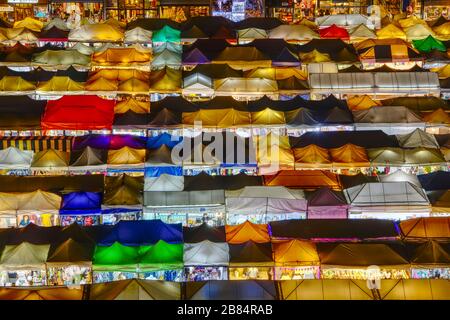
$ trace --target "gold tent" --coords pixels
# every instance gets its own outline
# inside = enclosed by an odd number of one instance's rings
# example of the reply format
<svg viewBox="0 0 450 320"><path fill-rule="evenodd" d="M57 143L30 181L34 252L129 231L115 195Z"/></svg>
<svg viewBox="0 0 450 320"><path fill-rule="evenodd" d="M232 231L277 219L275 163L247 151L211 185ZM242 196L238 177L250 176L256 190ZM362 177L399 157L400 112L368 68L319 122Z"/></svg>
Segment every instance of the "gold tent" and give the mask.
<svg viewBox="0 0 450 320"><path fill-rule="evenodd" d="M53 288L49 287L44 289L42 288L37 289L29 288L21 288L18 287L14 288L0 288L0 300L81 300L83 292L82 288L75 288L61 287Z"/></svg>
<svg viewBox="0 0 450 320"><path fill-rule="evenodd" d="M433 29L436 34L438 39L446 40L450 39L450 21L449 21Z"/></svg>
<svg viewBox="0 0 450 320"><path fill-rule="evenodd" d="M417 240L440 239L446 239L450 238L450 217L430 217L426 218L418 218L406 220L400 222L400 227L402 236L407 240Z"/></svg>
<svg viewBox="0 0 450 320"><path fill-rule="evenodd" d="M135 78L131 78L129 79L124 81L119 84L118 89L119 92L125 92L140 93L147 94L149 90L149 83Z"/></svg>
<svg viewBox="0 0 450 320"><path fill-rule="evenodd" d="M386 26L377 31L376 30L377 38L380 39L384 39L399 38L405 40L406 40L406 36L405 32L398 27L393 24L390 24Z"/></svg>
<svg viewBox="0 0 450 320"><path fill-rule="evenodd" d="M316 189L322 187L328 187L334 190L341 190L342 188L339 180L338 175L328 171L314 170L284 170L280 171L274 175L266 176L264 178L264 185L275 186L283 186L292 188L311 189Z"/></svg>
<svg viewBox="0 0 450 320"><path fill-rule="evenodd" d="M327 149L318 146L313 144L300 148L293 148L293 150L295 161L295 169L312 168L331 168L331 160L330 155Z"/></svg>
<svg viewBox="0 0 450 320"><path fill-rule="evenodd" d="M92 285L90 292L90 300L179 300L181 297L181 286L179 282L144 280L131 279L133 280L124 280L105 283L100 283Z"/></svg>
<svg viewBox="0 0 450 320"><path fill-rule="evenodd" d="M366 95L355 95L357 96L352 96L347 99L347 104L350 110L354 111L359 110L364 110L369 109L372 107L380 106L382 104L378 101L373 100L370 96Z"/></svg>
<svg viewBox="0 0 450 320"><path fill-rule="evenodd" d="M446 65L438 70L438 74L440 79L445 79L449 77L450 77L450 64L446 64Z"/></svg>
<svg viewBox="0 0 450 320"><path fill-rule="evenodd" d="M130 97L130 98L120 101L115 105L114 112L117 114L126 113L127 111L131 111L135 113L139 113L141 114L148 113L150 110L150 102L137 100L133 97Z"/></svg>
<svg viewBox="0 0 450 320"><path fill-rule="evenodd" d="M278 266L286 266L309 265L319 265L320 263L319 258L315 244L312 242L294 239L292 240L272 241L272 245L273 249L275 265Z"/></svg>
<svg viewBox="0 0 450 320"><path fill-rule="evenodd" d="M21 94L25 94L23 93L29 91L33 91L36 89L35 85L17 76L4 76L0 81L0 91L18 92Z"/></svg>
<svg viewBox="0 0 450 320"><path fill-rule="evenodd" d="M132 148L125 146L120 149L116 150L108 150L107 163L109 165L143 165L145 161L146 153L146 149L138 149Z"/></svg>
<svg viewBox="0 0 450 320"><path fill-rule="evenodd" d="M261 67L253 69L244 72L245 77L248 78L261 78L273 80L276 80L276 68L270 67Z"/></svg>
<svg viewBox="0 0 450 320"><path fill-rule="evenodd" d="M69 152L60 151L53 149L49 149L35 153L32 162L31 167L48 168L64 167L68 167L69 163L70 156Z"/></svg>
<svg viewBox="0 0 450 320"><path fill-rule="evenodd" d="M150 73L150 92L179 92L181 89L181 82L182 76L181 71L168 68L163 69Z"/></svg>
<svg viewBox="0 0 450 320"><path fill-rule="evenodd" d="M353 144L349 143L337 148L333 148L329 149L330 154L333 162L333 167L368 167L370 166L368 157L365 148L360 147Z"/></svg>
<svg viewBox="0 0 450 320"><path fill-rule="evenodd" d="M398 20L398 24L402 27L400 28L406 29L413 26L418 25L427 25L427 23L423 20L413 15L411 17L403 19Z"/></svg>
<svg viewBox="0 0 450 320"><path fill-rule="evenodd" d="M3 29L6 37L10 40L13 41L26 42L24 43L34 42L38 41L38 37L30 30L26 28L5 28L7 29Z"/></svg>
<svg viewBox="0 0 450 320"><path fill-rule="evenodd" d="M83 25L79 28L72 30L69 34L69 41L86 42L118 42L123 40L124 36L123 31L116 27L108 24L86 24L88 25Z"/></svg>
<svg viewBox="0 0 450 320"><path fill-rule="evenodd" d="M100 91L98 92L107 91L116 91L118 90L118 86L119 84L117 80L114 80L102 78L97 78L96 80L90 81L85 85L85 90L92 91Z"/></svg>
<svg viewBox="0 0 450 320"><path fill-rule="evenodd" d="M423 39L428 37L429 36L435 36L435 34L433 30L427 25L421 24L417 24L406 28L405 33L408 40L408 41L417 40Z"/></svg>
<svg viewBox="0 0 450 320"><path fill-rule="evenodd" d="M294 169L294 156L289 144L289 136L279 136L271 133L265 136L258 136L255 140L257 144L257 161L261 172L266 174L281 170L290 170Z"/></svg>
<svg viewBox="0 0 450 320"><path fill-rule="evenodd" d="M432 203L432 213L437 214L437 215L442 214L447 215L450 211L450 190L443 191L443 194L440 195L437 200Z"/></svg>
<svg viewBox="0 0 450 320"><path fill-rule="evenodd" d="M148 52L141 52L134 48L109 48L109 49L99 52L92 54L92 63L96 65L103 66L121 66L140 65L149 64L151 59L151 54Z"/></svg>
<svg viewBox="0 0 450 320"><path fill-rule="evenodd" d="M240 111L230 108L224 109L210 109L206 110L204 108L194 112L182 112L182 121L183 125L193 126L196 121L200 121L202 124L202 126L224 128L236 126L245 126L250 124L251 120L249 112Z"/></svg>
<svg viewBox="0 0 450 320"><path fill-rule="evenodd" d="M410 44L403 39L395 38L389 38L385 39L368 39L354 44L355 49L359 51L360 50L380 45L405 45L410 46Z"/></svg>
<svg viewBox="0 0 450 320"><path fill-rule="evenodd" d="M37 91L50 92L70 92L75 93L79 92L84 91L84 84L74 81L68 77L64 76L54 76L51 80L39 83L38 88L37 86Z"/></svg>
<svg viewBox="0 0 450 320"><path fill-rule="evenodd" d="M18 21L17 20L14 24L14 28L26 28L33 31L38 32L40 32L42 29L44 25L43 22L29 17L26 17L25 19Z"/></svg>
<svg viewBox="0 0 450 320"><path fill-rule="evenodd" d="M100 78L111 80L125 81L129 79L134 78L144 81L149 81L149 73L147 72L134 69L102 69L97 71L90 74L88 80L89 82Z"/></svg>
<svg viewBox="0 0 450 320"><path fill-rule="evenodd" d="M438 109L432 112L423 113L423 121L428 122L426 123L443 124L450 124L450 113L441 108Z"/></svg>
<svg viewBox="0 0 450 320"><path fill-rule="evenodd" d="M313 51L305 53L301 53L299 54L300 58L303 63L314 63L331 62L332 60L330 57L330 55L326 53L322 53L315 49Z"/></svg>
<svg viewBox="0 0 450 320"><path fill-rule="evenodd" d="M263 243L270 242L270 237L268 231L268 224L255 224L247 220L247 221L241 224L237 225L226 225L225 228L226 238L226 242L230 244L241 244L250 241L257 243Z"/></svg>
<svg viewBox="0 0 450 320"><path fill-rule="evenodd" d="M252 125L267 126L276 126L285 125L286 123L285 119L284 112L280 111L278 111L268 108L264 108L266 109L256 112L252 112L251 115L251 121Z"/></svg>
<svg viewBox="0 0 450 320"><path fill-rule="evenodd" d="M250 95L254 94L261 95L267 95L276 94L278 91L278 86L276 81L268 79L258 78L226 78L222 79L218 79L214 80L214 85L215 91L217 95L239 95L237 94Z"/></svg>

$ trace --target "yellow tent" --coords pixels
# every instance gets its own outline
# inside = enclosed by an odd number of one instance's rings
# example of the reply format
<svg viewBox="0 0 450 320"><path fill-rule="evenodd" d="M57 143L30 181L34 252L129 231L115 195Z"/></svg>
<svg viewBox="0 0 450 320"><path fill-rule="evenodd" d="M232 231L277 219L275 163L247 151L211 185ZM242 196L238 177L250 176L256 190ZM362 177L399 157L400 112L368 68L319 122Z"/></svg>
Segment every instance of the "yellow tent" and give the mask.
<svg viewBox="0 0 450 320"><path fill-rule="evenodd" d="M135 113L148 113L150 110L150 103L146 101L139 101L137 100L133 97L126 99L118 102L115 106L114 111L117 114L124 113L128 111L132 111Z"/></svg>
<svg viewBox="0 0 450 320"><path fill-rule="evenodd" d="M160 70L150 73L150 92L176 92L180 91L181 87L181 83L182 75L180 70L176 70L169 68L164 69Z"/></svg>
<svg viewBox="0 0 450 320"><path fill-rule="evenodd" d="M61 205L62 197L54 193L48 192L41 190L36 190L36 191L19 194L19 205L18 210L59 210Z"/></svg>
<svg viewBox="0 0 450 320"><path fill-rule="evenodd" d="M46 150L35 153L32 162L31 167L43 167L47 168L58 167L67 167L69 164L69 160L70 156L69 152L66 152L53 149L46 149Z"/></svg>
<svg viewBox="0 0 450 320"><path fill-rule="evenodd" d="M143 93L147 94L149 90L149 86L148 82L145 82L141 80L135 78L131 78L127 80L120 83L118 87L118 91L123 92Z"/></svg>
<svg viewBox="0 0 450 320"><path fill-rule="evenodd" d="M295 168L324 168L331 167L331 161L329 153L327 149L318 146L313 144L300 148L293 148L293 150L295 161Z"/></svg>
<svg viewBox="0 0 450 320"><path fill-rule="evenodd" d="M438 70L438 74L440 79L445 79L449 77L450 77L450 64L446 64L446 65Z"/></svg>
<svg viewBox="0 0 450 320"><path fill-rule="evenodd" d="M126 23L118 21L119 20L112 18L110 18L106 20L101 23L106 24L107 24L117 28L120 29L124 29L126 27Z"/></svg>
<svg viewBox="0 0 450 320"><path fill-rule="evenodd" d="M305 53L300 53L300 58L303 63L315 63L328 62L332 61L329 54L323 53L320 52L315 49L313 51Z"/></svg>
<svg viewBox="0 0 450 320"><path fill-rule="evenodd" d="M342 167L369 167L370 165L366 150L366 149L353 144L349 143L337 148L333 148L329 149L330 154L333 162L333 166Z"/></svg>
<svg viewBox="0 0 450 320"><path fill-rule="evenodd" d="M376 30L377 38L379 39L383 39L398 38L406 40L406 34L398 27L391 23L377 31Z"/></svg>
<svg viewBox="0 0 450 320"><path fill-rule="evenodd" d="M412 16L408 18L398 20L399 25L404 29L406 29L412 26L419 25L419 24L426 25L428 24L423 20L413 15L414 16Z"/></svg>
<svg viewBox="0 0 450 320"><path fill-rule="evenodd" d="M284 113L285 112L273 110L269 108L264 108L266 109L256 112L252 112L251 115L251 121L252 125L259 125L263 126L274 125L285 125L286 123Z"/></svg>
<svg viewBox="0 0 450 320"><path fill-rule="evenodd" d="M317 27L316 23L308 19L304 18L301 19L301 20L297 22L297 24L302 25L308 26L309 28L313 30L317 29L318 25Z"/></svg>
<svg viewBox="0 0 450 320"><path fill-rule="evenodd" d="M378 101L373 100L370 96L366 95L355 95L357 96L352 96L347 99L347 103L350 110L354 111L359 110L364 110L368 109L372 107L379 106L382 104Z"/></svg>
<svg viewBox="0 0 450 320"><path fill-rule="evenodd" d="M100 65L118 65L143 64L148 64L151 59L151 54L147 52L141 52L134 48L109 48L109 49L99 52L92 54L92 63Z"/></svg>
<svg viewBox="0 0 450 320"><path fill-rule="evenodd" d="M3 30L5 30L5 34L8 39L14 41L29 42L33 42L38 41L38 37L30 30L26 28L7 28Z"/></svg>
<svg viewBox="0 0 450 320"><path fill-rule="evenodd" d="M125 146L120 149L116 150L109 150L107 160L108 165L139 165L145 162L146 153L146 149L138 149L132 148Z"/></svg>
<svg viewBox="0 0 450 320"><path fill-rule="evenodd" d="M400 227L402 235L407 240L414 240L418 239L422 240L431 239L448 239L450 236L450 217L429 217L425 218L417 218L405 220L400 223Z"/></svg>
<svg viewBox="0 0 450 320"><path fill-rule="evenodd" d="M410 46L410 44L404 40L403 39L395 38L388 38L386 39L368 39L354 44L355 49L357 50L361 50L367 48L373 47L379 45L405 45Z"/></svg>
<svg viewBox="0 0 450 320"><path fill-rule="evenodd" d="M89 82L85 85L85 90L92 91L117 91L118 89L118 81L109 79L101 78L97 78L96 80Z"/></svg>
<svg viewBox="0 0 450 320"><path fill-rule="evenodd" d="M426 38L431 35L431 36L435 36L435 34L433 30L427 25L421 24L417 24L407 28L405 31L406 36L409 41L413 40L417 40Z"/></svg>
<svg viewBox="0 0 450 320"><path fill-rule="evenodd" d="M312 242L294 239L292 240L273 241L272 245L273 249L275 265L278 266L285 266L308 265L319 265L320 263L319 258L315 244Z"/></svg>
<svg viewBox="0 0 450 320"><path fill-rule="evenodd" d="M14 23L14 28L26 28L33 31L38 32L40 32L42 29L44 25L43 22L40 21L29 17L26 17L25 19L18 21Z"/></svg>
<svg viewBox="0 0 450 320"><path fill-rule="evenodd" d="M442 147L441 146L440 150L444 157L447 162L450 162L450 148Z"/></svg>
<svg viewBox="0 0 450 320"><path fill-rule="evenodd" d="M239 244L244 243L248 241L252 241L258 243L263 243L270 242L270 237L268 231L268 224L255 224L249 221L243 223L238 225L225 225L226 238L226 242L230 244Z"/></svg>
<svg viewBox="0 0 450 320"><path fill-rule="evenodd" d="M90 57L82 54L75 50L47 50L40 53L35 54L32 59L32 62L38 65L80 65L85 66L90 63Z"/></svg>
<svg viewBox="0 0 450 320"><path fill-rule="evenodd" d="M233 126L244 126L250 124L250 112L240 111L230 108L224 109L209 109L207 110L203 109L193 112L182 112L182 124L192 126L197 121L201 121L202 126L207 126L225 128Z"/></svg>
<svg viewBox="0 0 450 320"><path fill-rule="evenodd" d="M6 29L2 28L0 28L0 42L2 42L8 40L8 38L6 36Z"/></svg>
<svg viewBox="0 0 450 320"><path fill-rule="evenodd" d="M4 76L0 81L0 91L19 92L33 91L36 89L35 85L17 76Z"/></svg>
<svg viewBox="0 0 450 320"><path fill-rule="evenodd" d="M275 75L275 80L281 80L286 79L291 77L295 77L300 80L307 80L308 76L307 77L307 72L300 69L290 67L288 68L276 68L275 71L276 77Z"/></svg>
<svg viewBox="0 0 450 320"><path fill-rule="evenodd" d="M102 69L90 74L89 77L88 82L101 78L112 80L124 81L129 79L134 78L144 81L149 81L149 73L143 71L132 69Z"/></svg>
<svg viewBox="0 0 450 320"><path fill-rule="evenodd" d="M257 160L259 167L266 167L273 168L273 170L277 171L281 169L294 169L294 156L289 143L289 136L279 136L270 132L268 135L262 136L258 136L255 140L257 152ZM260 168L261 172L265 172L265 169Z"/></svg>
<svg viewBox="0 0 450 320"><path fill-rule="evenodd" d="M258 78L225 78L223 79L218 79L214 80L214 87L217 94L223 95L252 94L257 94L261 95L266 94L266 95L275 94L278 92L278 86L276 81L268 79Z"/></svg>
<svg viewBox="0 0 450 320"><path fill-rule="evenodd" d="M80 91L84 91L84 84L80 83L74 81L68 77L62 76L54 76L51 80L39 83L38 87L37 88L38 91L53 92Z"/></svg>
<svg viewBox="0 0 450 320"><path fill-rule="evenodd" d="M115 42L122 41L124 37L123 31L116 27L108 24L86 24L88 25L83 25L79 28L72 30L69 34L69 41L88 42Z"/></svg>
<svg viewBox="0 0 450 320"><path fill-rule="evenodd" d="M439 39L444 39L442 40L450 39L450 21L432 29L435 31L433 32L435 32Z"/></svg>
<svg viewBox="0 0 450 320"><path fill-rule="evenodd" d="M261 68L257 68L249 70L245 72L245 77L248 78L262 78L274 80L276 79L276 68L268 67L259 67Z"/></svg>
<svg viewBox="0 0 450 320"><path fill-rule="evenodd" d="M436 110L435 111L426 113L423 117L423 121L430 123L450 124L450 114L441 108L440 108Z"/></svg>

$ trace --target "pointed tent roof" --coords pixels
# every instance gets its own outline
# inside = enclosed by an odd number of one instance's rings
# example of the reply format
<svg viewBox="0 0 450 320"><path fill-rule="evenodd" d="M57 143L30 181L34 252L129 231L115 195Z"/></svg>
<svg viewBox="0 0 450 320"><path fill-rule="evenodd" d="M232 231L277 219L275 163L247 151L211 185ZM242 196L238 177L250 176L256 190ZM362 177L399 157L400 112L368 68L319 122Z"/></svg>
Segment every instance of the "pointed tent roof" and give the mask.
<svg viewBox="0 0 450 320"><path fill-rule="evenodd" d="M425 114L423 114L423 121L427 122L428 123L435 123L450 124L450 114L443 109L439 108L432 112L428 112Z"/></svg>
<svg viewBox="0 0 450 320"><path fill-rule="evenodd" d="M37 88L38 91L53 92L58 92L79 91L84 91L84 85L78 82L73 81L73 80L68 77L60 76L54 76L50 81L42 82L40 82Z"/></svg>
<svg viewBox="0 0 450 320"><path fill-rule="evenodd" d="M293 91L297 92L306 90L308 91L309 90L309 86L307 81L306 80L302 80L294 76L280 80L277 80L278 87L279 91Z"/></svg>
<svg viewBox="0 0 450 320"><path fill-rule="evenodd" d="M287 125L298 126L304 125L309 126L320 125L320 122L317 115L314 111L309 108L301 107L300 108L293 110L285 112L285 116L286 122Z"/></svg>
<svg viewBox="0 0 450 320"><path fill-rule="evenodd" d="M17 148L13 147L9 147L0 151L0 168L29 168L31 164L33 157L33 151L27 150L21 150Z"/></svg>
<svg viewBox="0 0 450 320"><path fill-rule="evenodd" d="M32 62L37 64L44 65L88 65L91 61L90 57L82 54L77 51L73 50L46 50L46 51L33 55Z"/></svg>
<svg viewBox="0 0 450 320"><path fill-rule="evenodd" d="M355 145L350 143L349 143L337 148L333 148L329 149L330 155L334 166L348 166L352 167L365 166L369 167L369 160L367 156L366 149Z"/></svg>
<svg viewBox="0 0 450 320"><path fill-rule="evenodd" d="M376 35L374 31L370 29L364 24L360 24L354 27L349 31L351 41L360 41L366 39L375 39Z"/></svg>
<svg viewBox="0 0 450 320"><path fill-rule="evenodd" d="M338 176L333 173L328 171L312 170L281 170L274 175L268 175L264 176L264 185L279 185L287 187L305 189L315 189L321 187L329 187L335 190L341 189L341 187Z"/></svg>
<svg viewBox="0 0 450 320"><path fill-rule="evenodd" d="M401 231L402 236L407 240L425 240L429 239L446 240L450 237L450 217L428 217L426 218L417 218L405 220L400 222L399 226Z"/></svg>
<svg viewBox="0 0 450 320"><path fill-rule="evenodd" d="M450 38L450 21L447 22L439 26L433 28L434 32L439 36L446 39Z"/></svg>
<svg viewBox="0 0 450 320"><path fill-rule="evenodd" d="M270 242L270 237L268 231L268 225L264 224L255 224L247 221L242 224L234 226L228 225L225 226L226 237L226 241L230 244L236 244L245 243L249 241L260 243Z"/></svg>
<svg viewBox="0 0 450 320"><path fill-rule="evenodd" d="M8 28L3 30L7 31L6 32L6 36L9 40L13 41L28 42L33 42L38 41L38 38L35 32L27 28Z"/></svg>
<svg viewBox="0 0 450 320"><path fill-rule="evenodd" d="M35 153L31 166L32 167L67 167L69 162L69 156L70 156L68 152L61 151L53 149L47 149L42 151Z"/></svg>
<svg viewBox="0 0 450 320"><path fill-rule="evenodd" d="M140 269L151 269L155 268L160 269L170 269L179 268L183 266L183 244L170 244L160 239L156 244L152 245L147 248L141 247L141 256L139 264Z"/></svg>
<svg viewBox="0 0 450 320"><path fill-rule="evenodd" d="M316 39L320 38L318 33L314 31L308 27L304 25L282 25L270 30L268 34L268 38L274 38L283 39L287 41L294 40L298 41Z"/></svg>
<svg viewBox="0 0 450 320"><path fill-rule="evenodd" d="M181 66L182 62L181 58L181 54L180 54L167 49L162 51L155 54L151 62L152 69L153 68L160 68L168 66L173 67L177 67Z"/></svg>
<svg viewBox="0 0 450 320"><path fill-rule="evenodd" d="M239 40L243 40L250 41L256 39L260 39L269 38L268 33L266 30L252 27L254 28L248 28L237 30L237 35Z"/></svg>
<svg viewBox="0 0 450 320"><path fill-rule="evenodd" d="M366 95L355 95L357 96L352 96L347 99L347 103L350 110L354 111L359 110L365 110L381 105L381 103L372 99L370 96Z"/></svg>
<svg viewBox="0 0 450 320"><path fill-rule="evenodd" d="M123 31L116 27L109 24L103 23L98 24L91 24L83 25L79 28L71 30L69 34L69 41L84 42L118 42L123 40L124 36Z"/></svg>
<svg viewBox="0 0 450 320"><path fill-rule="evenodd" d="M439 191L429 192L428 194L430 201L432 204L432 212L435 213L442 213L447 214L450 210L450 190L437 190Z"/></svg>
<svg viewBox="0 0 450 320"><path fill-rule="evenodd" d="M399 38L405 40L406 38L406 34L400 28L395 25L391 23L384 27L379 30L376 31L377 38L380 39L384 39Z"/></svg>
<svg viewBox="0 0 450 320"><path fill-rule="evenodd" d="M320 265L319 257L317 251L316 246L313 242L303 241L295 239L290 240L278 241L272 243L273 252L275 264L278 266L309 265Z"/></svg>
<svg viewBox="0 0 450 320"><path fill-rule="evenodd" d="M426 147L427 148L439 148L439 145L434 136L420 129L415 129L414 131L408 134L402 134L396 136L399 142L399 145L404 148Z"/></svg>
<svg viewBox="0 0 450 320"><path fill-rule="evenodd" d="M101 77L86 83L85 88L88 91L117 91L118 89L118 82L114 80L111 80Z"/></svg>
<svg viewBox="0 0 450 320"><path fill-rule="evenodd" d="M135 78L131 78L129 79L124 81L120 83L117 89L118 91L125 92L132 92L147 93L149 89L149 85L147 81L145 81Z"/></svg>
<svg viewBox="0 0 450 320"><path fill-rule="evenodd" d="M107 163L110 165L125 165L142 164L145 162L146 150L144 149L137 149L126 146L116 150L109 150L108 153Z"/></svg>
<svg viewBox="0 0 450 320"><path fill-rule="evenodd" d="M331 189L327 187L321 187L312 193L308 198L308 206L333 206L346 205L347 202L342 192L338 192Z"/></svg>
<svg viewBox="0 0 450 320"><path fill-rule="evenodd" d="M95 246L93 243L81 243L74 240L70 238L49 252L47 262L52 263L63 263L86 262L90 263L93 257Z"/></svg>
<svg viewBox="0 0 450 320"><path fill-rule="evenodd" d="M181 118L181 114L179 113L166 108L163 108L162 110L150 113L150 119L148 125L150 126L159 127L174 126L178 125L182 123Z"/></svg>
<svg viewBox="0 0 450 320"><path fill-rule="evenodd" d="M406 36L409 41L414 40L422 39L427 37L429 36L433 36L435 35L432 29L425 24L416 24L407 28L406 28L405 32Z"/></svg>
<svg viewBox="0 0 450 320"><path fill-rule="evenodd" d="M147 159L146 163L150 165L163 164L169 164L169 165L173 164L172 158L171 155L171 150L167 145L163 144L158 147L159 148L153 149L149 149L147 152Z"/></svg>
<svg viewBox="0 0 450 320"><path fill-rule="evenodd" d="M10 91L21 92L34 91L36 88L34 84L25 80L20 77L14 76L4 76L0 81L0 91Z"/></svg>
<svg viewBox="0 0 450 320"><path fill-rule="evenodd" d="M436 27L441 25L449 21L448 20L448 19L441 15L439 17L433 20L430 20L426 21L428 25L432 27Z"/></svg>
<svg viewBox="0 0 450 320"><path fill-rule="evenodd" d="M180 176L170 175L164 173L156 177L146 177L145 180L144 191L183 191L184 187L184 177Z"/></svg>
<svg viewBox="0 0 450 320"><path fill-rule="evenodd" d="M108 205L135 205L142 204L142 193L144 181L143 177L133 177L125 175L114 177L105 177L105 192L104 197L103 204Z"/></svg>
<svg viewBox="0 0 450 320"><path fill-rule="evenodd" d="M198 243L206 240L211 242L222 243L226 242L225 226L211 226L206 223L204 223L198 226L188 227L183 227L183 238L185 243Z"/></svg>
<svg viewBox="0 0 450 320"><path fill-rule="evenodd" d="M260 243L256 243L252 241L249 241L241 244L229 244L230 254L230 265L234 265L238 266L243 265L250 265L254 266L261 265L273 265L272 247L270 242Z"/></svg>
<svg viewBox="0 0 450 320"><path fill-rule="evenodd" d="M331 62L331 59L328 53L322 53L315 49L313 51L304 53L300 53L300 58L303 63L316 63L327 62Z"/></svg>
<svg viewBox="0 0 450 320"><path fill-rule="evenodd" d="M127 43L146 43L151 42L152 38L152 31L144 29L140 27L135 27L135 28L125 31L124 36L124 42Z"/></svg>
<svg viewBox="0 0 450 320"><path fill-rule="evenodd" d="M189 29L182 30L181 33L180 37L185 41L194 41L198 39L205 39L209 38L207 34L200 28L196 25L192 25Z"/></svg>
<svg viewBox="0 0 450 320"><path fill-rule="evenodd" d="M125 48L109 48L103 51L94 53L92 56L92 62L97 64L104 65L113 65L125 63L126 65L137 63L141 64L150 62L151 58L151 53L143 52L131 47Z"/></svg>
<svg viewBox="0 0 450 320"><path fill-rule="evenodd" d="M72 150L71 155L70 166L76 167L81 166L89 166L102 165L106 163L106 154L107 154L106 150L96 149L88 146L80 150Z"/></svg>
<svg viewBox="0 0 450 320"><path fill-rule="evenodd" d="M168 25L164 25L161 29L153 31L152 40L154 42L180 42L181 38L181 31L173 28L172 27Z"/></svg>
<svg viewBox="0 0 450 320"><path fill-rule="evenodd" d="M59 28L57 29L68 31L69 29L67 26L66 21L63 20L63 19L56 17L49 21L44 24L43 30L48 30L54 27Z"/></svg>
<svg viewBox="0 0 450 320"><path fill-rule="evenodd" d="M54 26L49 29L42 31L39 35L39 39L42 41L67 41L68 39L68 32L69 31L60 29L55 26Z"/></svg>
<svg viewBox="0 0 450 320"><path fill-rule="evenodd" d="M432 35L427 36L427 37L420 40L414 40L412 41L415 48L421 52L427 53L433 50L437 50L439 51L446 52L447 50L446 46L439 40L435 39Z"/></svg>
<svg viewBox="0 0 450 320"><path fill-rule="evenodd" d="M329 27L323 28L324 29L319 29L320 38L335 39L341 39L346 40L350 39L348 31L344 28L340 27L334 24Z"/></svg>
<svg viewBox="0 0 450 320"><path fill-rule="evenodd" d="M449 108L447 101L437 97L424 96L420 97L399 97L381 100L382 105L401 106L405 106L411 109L416 112L427 111L433 111L439 108L443 108L444 110Z"/></svg>
<svg viewBox="0 0 450 320"><path fill-rule="evenodd" d="M410 245L411 256L410 260L412 264L417 265L426 265L430 264L435 265L446 265L450 264L450 246L445 243L439 243L434 240L429 240L423 244L417 245Z"/></svg>
<svg viewBox="0 0 450 320"><path fill-rule="evenodd" d="M150 83L150 91L155 91L160 92L165 91L169 91L171 92L179 90L181 87L181 71L172 69L167 67L165 68L151 73L149 81Z"/></svg>
<svg viewBox="0 0 450 320"><path fill-rule="evenodd" d="M184 243L184 265L204 266L213 265L228 265L229 261L229 247L227 243L218 243L212 242L208 240L204 240L196 243Z"/></svg>
<svg viewBox="0 0 450 320"><path fill-rule="evenodd" d="M114 112L116 114L124 113L128 111L132 111L136 113L142 114L147 113L150 111L150 103L146 101L142 101L138 100L134 97L130 97L121 101L120 101L115 105Z"/></svg>
<svg viewBox="0 0 450 320"><path fill-rule="evenodd" d="M401 106L384 106L382 107L373 107L369 109L353 111L353 117L355 123L370 123L374 124L383 123L397 123L401 124L412 123L417 123L415 124L423 123L422 119L416 114L408 108Z"/></svg>
<svg viewBox="0 0 450 320"><path fill-rule="evenodd" d="M331 166L331 159L328 150L313 144L300 148L295 148L293 149L296 167L322 167L322 166L326 167Z"/></svg>
<svg viewBox="0 0 450 320"><path fill-rule="evenodd" d="M121 244L119 242L115 242L109 246L101 246L97 245L94 253L93 260L94 268L104 268L108 269L113 268L117 268L116 272L117 271L123 269L128 269L132 270L136 268L140 258L139 251L139 247L126 246Z"/></svg>
<svg viewBox="0 0 450 320"><path fill-rule="evenodd" d="M8 270L35 269L33 268L41 269L45 269L45 264L48 254L50 248L50 244L40 245L36 245L28 242L24 242L18 245L6 245L2 253L0 260L0 269Z"/></svg>
<svg viewBox="0 0 450 320"><path fill-rule="evenodd" d="M39 32L44 26L43 22L39 20L28 17L25 18L25 19L18 21L15 22L13 27L16 28L27 28L34 31Z"/></svg>
<svg viewBox="0 0 450 320"><path fill-rule="evenodd" d="M71 192L63 195L63 200L61 206L61 210L89 209L97 209L101 207L101 203L102 195L99 193L80 191L75 192Z"/></svg>
<svg viewBox="0 0 450 320"><path fill-rule="evenodd" d="M421 185L416 175L410 174L405 172L401 170L398 170L394 172L386 175L380 175L379 178L381 182L408 182L417 186L421 187Z"/></svg>
<svg viewBox="0 0 450 320"><path fill-rule="evenodd" d="M40 190L35 190L37 191L31 192L23 193L19 195L19 203L18 210L59 210L62 200L60 196L54 193L44 191Z"/></svg>

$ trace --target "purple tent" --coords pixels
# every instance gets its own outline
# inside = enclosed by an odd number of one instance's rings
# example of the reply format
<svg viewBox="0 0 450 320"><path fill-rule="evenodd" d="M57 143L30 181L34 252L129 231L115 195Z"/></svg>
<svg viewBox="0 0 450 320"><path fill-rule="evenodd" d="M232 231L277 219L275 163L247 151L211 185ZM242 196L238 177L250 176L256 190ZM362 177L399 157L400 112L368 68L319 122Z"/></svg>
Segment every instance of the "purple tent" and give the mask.
<svg viewBox="0 0 450 320"><path fill-rule="evenodd" d="M88 146L97 149L115 150L126 146L132 148L138 149L145 148L146 144L146 138L130 135L98 135L94 134L92 135L81 136L75 138L73 144L73 150L83 149Z"/></svg>
<svg viewBox="0 0 450 320"><path fill-rule="evenodd" d="M310 195L308 200L308 204L307 215L308 219L346 219L347 217L348 205L343 194L340 192L334 191L328 188L320 188Z"/></svg>

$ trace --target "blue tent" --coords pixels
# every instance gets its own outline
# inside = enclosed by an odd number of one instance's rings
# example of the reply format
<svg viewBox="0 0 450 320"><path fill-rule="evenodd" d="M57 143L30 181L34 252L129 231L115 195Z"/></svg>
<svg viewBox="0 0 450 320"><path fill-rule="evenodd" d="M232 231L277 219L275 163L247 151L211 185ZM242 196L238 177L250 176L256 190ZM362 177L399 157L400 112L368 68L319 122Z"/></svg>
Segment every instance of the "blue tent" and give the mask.
<svg viewBox="0 0 450 320"><path fill-rule="evenodd" d="M183 175L183 170L181 166L152 166L148 167L145 167L145 176L146 178L151 177L158 177L162 174L165 174L179 176Z"/></svg>
<svg viewBox="0 0 450 320"><path fill-rule="evenodd" d="M162 145L166 145L167 147L172 148L176 145L182 141L182 137L178 136L173 136L167 133L163 133L159 135L152 137L148 137L147 142L147 148L150 149L156 149L162 146Z"/></svg>
<svg viewBox="0 0 450 320"><path fill-rule="evenodd" d="M99 214L101 210L102 197L102 193L98 192L73 192L63 195L62 206L61 204L60 214L72 215L87 214Z"/></svg>
<svg viewBox="0 0 450 320"><path fill-rule="evenodd" d="M151 245L156 244L160 239L168 243L174 244L183 242L182 224L167 224L159 220L126 221L122 220L114 226L111 233L110 233L101 239L98 244L106 246L112 245L114 242L118 242L123 245L130 246Z"/></svg>
<svg viewBox="0 0 450 320"><path fill-rule="evenodd" d="M426 174L418 175L419 182L421 183L423 189L427 191L442 190L446 190L450 189L450 172L441 171L437 171L429 174Z"/></svg>

